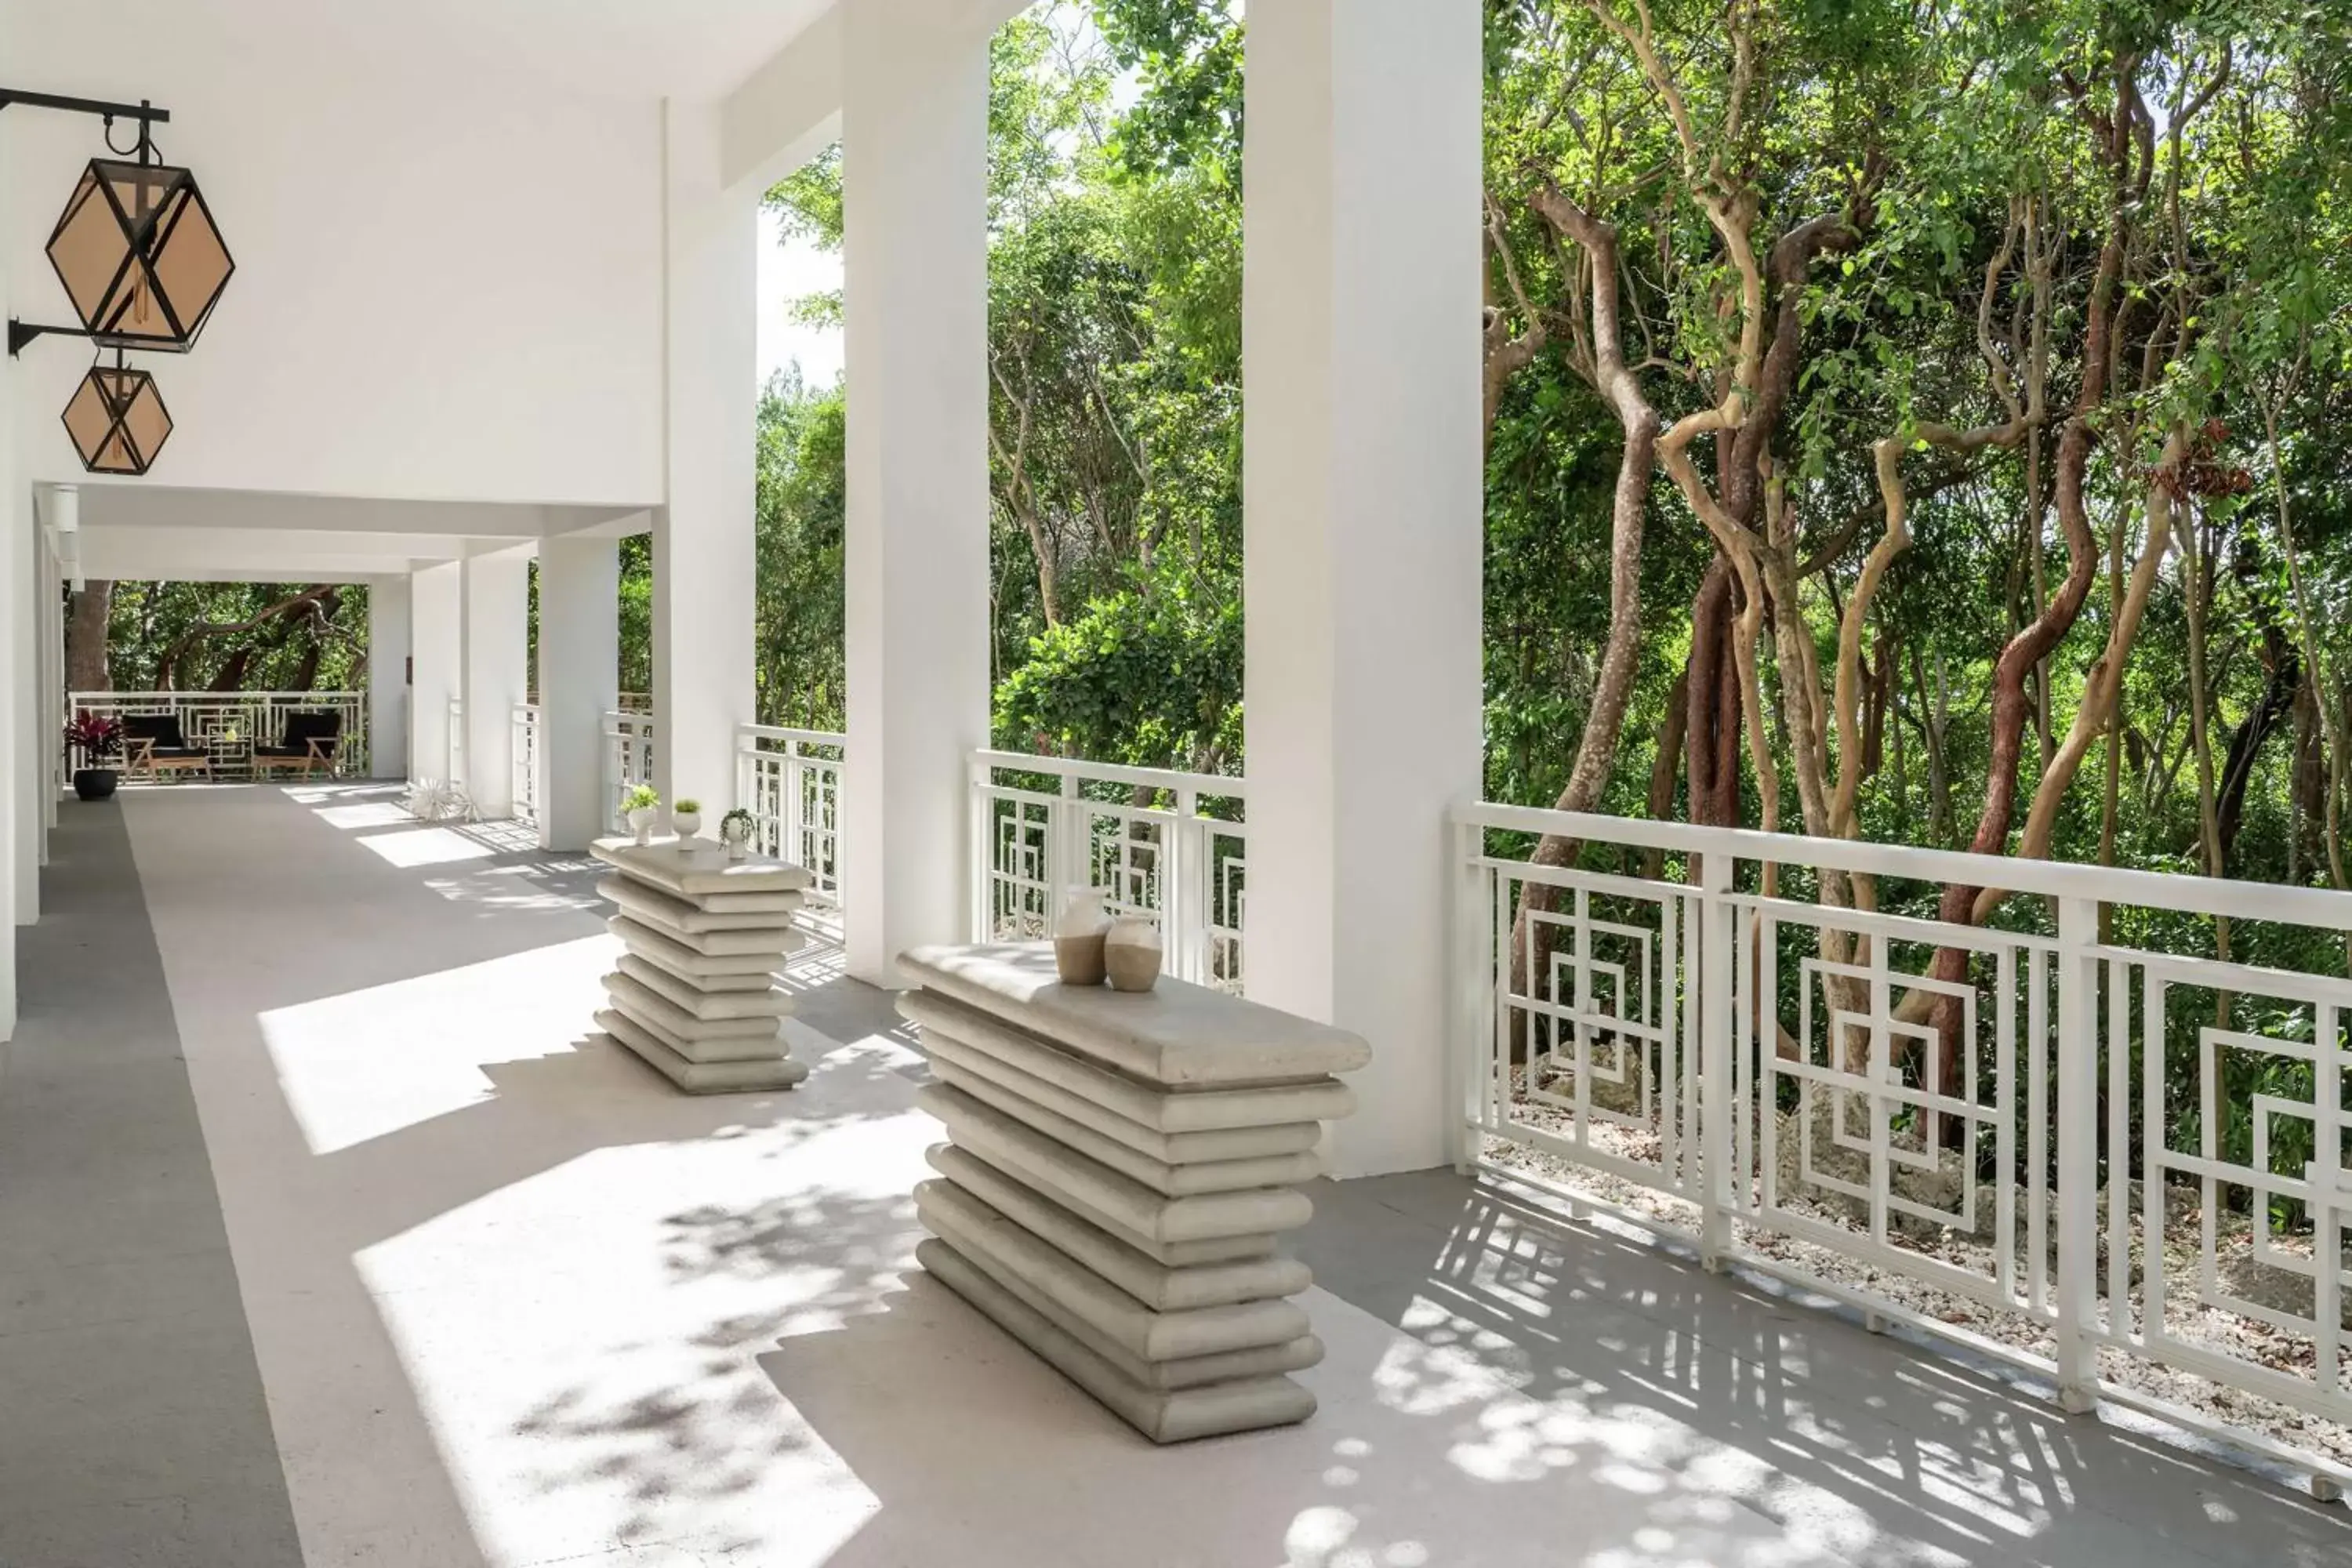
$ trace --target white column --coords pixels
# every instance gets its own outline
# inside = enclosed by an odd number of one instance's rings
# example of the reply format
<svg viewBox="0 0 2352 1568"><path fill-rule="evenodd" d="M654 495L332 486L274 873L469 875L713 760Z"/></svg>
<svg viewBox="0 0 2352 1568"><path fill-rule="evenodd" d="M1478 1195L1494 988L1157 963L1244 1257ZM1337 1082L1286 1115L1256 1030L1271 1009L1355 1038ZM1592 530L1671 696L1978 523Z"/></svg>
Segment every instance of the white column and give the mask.
<svg viewBox="0 0 2352 1568"><path fill-rule="evenodd" d="M1481 8L1475 0L1253 0L1247 56L1244 253L1246 735L1250 839L1245 983L1254 998L1362 1033L1375 1047L1372 1065L1351 1080L1363 1108L1334 1131L1333 1170L1344 1175L1438 1165L1448 1156L1446 808L1478 794L1482 756L1480 363Z"/></svg>
<svg viewBox="0 0 2352 1568"><path fill-rule="evenodd" d="M719 117L715 106L665 104L667 261L667 502L654 525L653 616L656 785L667 800L688 795L721 811L732 798L736 727L755 718L755 490L758 188L721 188Z"/></svg>
<svg viewBox="0 0 2352 1568"><path fill-rule="evenodd" d="M17 529L30 524L30 508L16 458L17 421L16 361L0 353L0 539L11 538ZM0 832L0 1042L12 1037L18 1014L14 910L14 859L12 836ZM5 662L0 662L0 821L5 821L13 800L14 683L6 679ZM12 314L8 259L16 247L0 245L0 320ZM0 235L15 236L13 202L8 181L0 180ZM9 552L0 550L0 606L12 602L6 595ZM8 166L8 127L0 123L0 169Z"/></svg>
<svg viewBox="0 0 2352 1568"><path fill-rule="evenodd" d="M453 776L448 735L448 704L463 692L463 567L459 562L449 562L413 573L410 579L410 650L414 678L409 691L407 751L410 779L448 782Z"/></svg>
<svg viewBox="0 0 2352 1568"><path fill-rule="evenodd" d="M561 537L543 540L541 547L537 687L539 691L538 785L540 841L543 848L578 850L605 830L603 715L618 706L618 563L615 540ZM714 813L724 809L716 797L708 803Z"/></svg>
<svg viewBox="0 0 2352 1568"><path fill-rule="evenodd" d="M371 778L394 780L408 777L412 584L408 576L375 578L369 581L368 721Z"/></svg>
<svg viewBox="0 0 2352 1568"><path fill-rule="evenodd" d="M15 846L11 869L15 884L14 921L20 926L35 923L39 918L47 752L40 729L45 708L40 693L40 584L37 511L20 501L5 541L9 558L5 634L6 679L15 693L9 721L16 735L11 769L15 783L9 808L9 828Z"/></svg>
<svg viewBox="0 0 2352 1568"><path fill-rule="evenodd" d="M873 984L896 984L895 956L919 944L966 937L966 757L989 740L985 164L987 37L956 23L951 0L866 0L845 12L844 121L847 409L846 628L848 752L843 806L844 900L848 972Z"/></svg>
<svg viewBox="0 0 2352 1568"><path fill-rule="evenodd" d="M467 558L463 563L466 789L478 816L486 820L504 819L512 814L512 725L514 707L527 700L529 678L529 600L531 546Z"/></svg>

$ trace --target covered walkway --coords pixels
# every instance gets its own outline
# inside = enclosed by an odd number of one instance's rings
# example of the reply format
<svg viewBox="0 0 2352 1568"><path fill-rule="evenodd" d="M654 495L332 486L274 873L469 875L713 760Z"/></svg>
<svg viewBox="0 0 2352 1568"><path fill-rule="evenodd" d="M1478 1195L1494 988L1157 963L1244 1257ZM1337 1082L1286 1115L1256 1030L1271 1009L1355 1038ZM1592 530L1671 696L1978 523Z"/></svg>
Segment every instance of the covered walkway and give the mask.
<svg viewBox="0 0 2352 1568"><path fill-rule="evenodd" d="M937 1127L909 1107L923 1070L881 997L808 958L797 1052L818 1067L793 1095L687 1100L585 1030L608 950L583 864L409 821L386 792L338 786L154 790L61 813L48 921L26 933L27 1007L0 1094L0 1563L16 1568L311 1564L527 1565L1313 1564L2274 1563L2352 1563L2346 1515L2124 1424L2060 1415L2045 1398L1486 1185L1435 1172L1322 1186L1302 1247L1318 1278L1308 1305L1332 1354L1310 1378L1324 1407L1305 1427L1156 1451L912 1268L912 1189Z"/></svg>

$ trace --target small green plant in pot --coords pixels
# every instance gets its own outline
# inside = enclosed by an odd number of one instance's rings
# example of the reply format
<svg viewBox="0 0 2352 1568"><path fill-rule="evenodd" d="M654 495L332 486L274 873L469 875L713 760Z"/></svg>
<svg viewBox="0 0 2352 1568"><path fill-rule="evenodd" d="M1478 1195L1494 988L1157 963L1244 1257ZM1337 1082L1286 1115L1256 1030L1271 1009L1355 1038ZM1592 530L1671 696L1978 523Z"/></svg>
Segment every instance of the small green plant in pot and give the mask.
<svg viewBox="0 0 2352 1568"><path fill-rule="evenodd" d="M682 838L693 838L700 826L701 803L697 799L683 796L673 804L670 814L672 826L676 833Z"/></svg>
<svg viewBox="0 0 2352 1568"><path fill-rule="evenodd" d="M641 784L629 787L624 794L622 803L625 817L638 845L650 843L653 825L660 810L662 797L651 785Z"/></svg>
<svg viewBox="0 0 2352 1568"><path fill-rule="evenodd" d="M719 836L730 860L745 859L757 831L757 820L749 810L739 806L731 809L722 817L719 826Z"/></svg>

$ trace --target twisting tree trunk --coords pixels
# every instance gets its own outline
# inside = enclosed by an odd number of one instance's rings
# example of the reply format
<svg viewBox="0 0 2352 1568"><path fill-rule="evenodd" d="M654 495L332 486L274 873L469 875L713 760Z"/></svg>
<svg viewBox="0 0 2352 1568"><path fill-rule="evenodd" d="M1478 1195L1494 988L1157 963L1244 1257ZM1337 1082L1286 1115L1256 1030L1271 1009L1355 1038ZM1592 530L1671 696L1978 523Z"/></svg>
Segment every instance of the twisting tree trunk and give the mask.
<svg viewBox="0 0 2352 1568"><path fill-rule="evenodd" d="M113 582L91 578L73 598L65 628L67 685L69 691L102 691L114 689L109 654Z"/></svg>

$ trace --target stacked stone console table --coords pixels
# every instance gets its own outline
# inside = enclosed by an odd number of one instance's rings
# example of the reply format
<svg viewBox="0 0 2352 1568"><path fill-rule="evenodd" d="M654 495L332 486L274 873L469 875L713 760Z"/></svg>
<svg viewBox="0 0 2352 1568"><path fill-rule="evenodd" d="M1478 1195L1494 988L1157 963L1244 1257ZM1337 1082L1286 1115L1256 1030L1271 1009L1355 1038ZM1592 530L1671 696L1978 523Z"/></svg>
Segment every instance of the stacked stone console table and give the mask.
<svg viewBox="0 0 2352 1568"><path fill-rule="evenodd" d="M628 950L604 981L610 1005L596 1015L598 1026L689 1094L789 1089L807 1075L807 1065L789 1058L782 1030L791 1000L774 983L775 972L805 938L790 924L811 879L803 868L763 857L729 862L721 847L706 840L668 840L640 846L625 837L595 841L592 853L614 871L599 881L597 890L619 910L607 924Z"/></svg>
<svg viewBox="0 0 2352 1568"><path fill-rule="evenodd" d="M920 988L900 997L899 1010L919 1026L935 1080L919 1097L950 1134L928 1157L939 1176L917 1188L918 1213L929 1232L917 1258L943 1283L1154 1441L1167 1443L1301 1422L1315 1411L1313 1394L1286 1374L1317 1364L1323 1350L1296 1297L1312 1282L1306 1265L1276 1254L1276 1236L1307 1222L1311 1202L1295 1186L1318 1173L1320 1123L1352 1111L1352 1092L1333 1075L1363 1067L1370 1051L1361 1037L1171 978L1147 995L1060 985L1047 944L919 948L900 960Z"/></svg>

